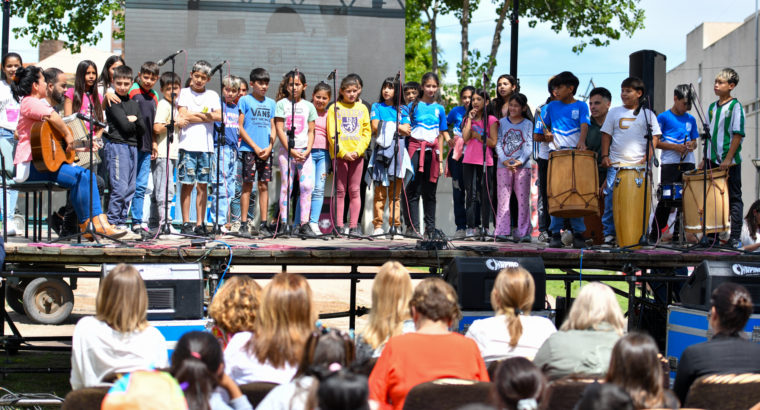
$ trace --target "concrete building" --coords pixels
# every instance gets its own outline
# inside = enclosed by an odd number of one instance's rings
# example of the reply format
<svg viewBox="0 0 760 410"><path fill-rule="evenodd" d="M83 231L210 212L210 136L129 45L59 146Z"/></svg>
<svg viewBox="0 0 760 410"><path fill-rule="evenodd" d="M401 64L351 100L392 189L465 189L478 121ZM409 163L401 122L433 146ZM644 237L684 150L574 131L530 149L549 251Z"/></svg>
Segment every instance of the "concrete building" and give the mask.
<svg viewBox="0 0 760 410"><path fill-rule="evenodd" d="M666 85L668 92L667 107L672 103L672 91L677 84L693 84L699 94L703 113L716 98L713 91L713 81L718 72L725 67L731 67L738 72L740 81L732 94L742 103L745 113L745 136L741 150L743 199L745 212L754 200L758 198L758 172L751 159L760 158L758 135L758 122L760 118L760 103L756 54L758 50L756 21L754 13L742 22L728 23L703 23L689 33L686 39L686 61L667 72ZM693 108L691 113L701 122ZM700 143L699 153L703 148Z"/></svg>

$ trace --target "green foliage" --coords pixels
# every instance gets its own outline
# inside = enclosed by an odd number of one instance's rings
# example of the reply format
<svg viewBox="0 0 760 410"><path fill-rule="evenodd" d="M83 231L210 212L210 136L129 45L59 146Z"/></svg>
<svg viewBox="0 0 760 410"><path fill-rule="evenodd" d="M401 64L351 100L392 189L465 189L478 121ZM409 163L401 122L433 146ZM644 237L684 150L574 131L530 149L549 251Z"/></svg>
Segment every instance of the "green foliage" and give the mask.
<svg viewBox="0 0 760 410"><path fill-rule="evenodd" d="M416 19L412 21L407 20L405 38L405 81L418 81L425 72L429 71L432 64L431 41L430 33L425 24Z"/></svg>
<svg viewBox="0 0 760 410"><path fill-rule="evenodd" d="M117 29L113 34L114 38L124 38L124 8L125 0L13 0L11 4L11 15L23 18L27 21L27 26L14 28L13 32L16 37L28 36L32 45L37 45L44 40L64 40L65 47L75 52L79 52L82 45L95 45L102 37L102 33L96 31L96 27L109 16L113 15Z"/></svg>
<svg viewBox="0 0 760 410"><path fill-rule="evenodd" d="M477 88L483 88L483 74L488 66L489 63L495 63L493 56L482 55L480 51L476 49L472 50L468 50L468 63L465 72L463 72L461 62L457 63L457 76L460 88L466 85L471 85ZM495 84L492 78L486 86L491 90L495 90Z"/></svg>
<svg viewBox="0 0 760 410"><path fill-rule="evenodd" d="M528 25L532 28L536 26L538 22L546 22L550 24L552 30L558 33L565 29L571 38L580 39L579 43L573 46L572 51L580 54L588 44L599 47L609 45L611 40L619 40L623 34L629 37L637 30L644 27L645 14L643 10L638 7L640 0L529 0L521 2L521 15L528 18ZM511 7L511 1L503 0L502 7Z"/></svg>

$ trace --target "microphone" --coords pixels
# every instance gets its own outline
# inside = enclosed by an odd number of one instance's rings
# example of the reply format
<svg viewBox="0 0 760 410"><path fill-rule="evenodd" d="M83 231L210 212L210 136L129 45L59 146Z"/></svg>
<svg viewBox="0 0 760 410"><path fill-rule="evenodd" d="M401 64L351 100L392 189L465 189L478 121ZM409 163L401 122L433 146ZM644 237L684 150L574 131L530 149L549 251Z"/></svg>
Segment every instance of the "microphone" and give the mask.
<svg viewBox="0 0 760 410"><path fill-rule="evenodd" d="M394 81L394 82L398 83L400 79L400 77L401 71L399 70L395 76Z"/></svg>
<svg viewBox="0 0 760 410"><path fill-rule="evenodd" d="M328 80L332 80L335 79L336 73L337 73L337 69L334 69L328 74L327 78Z"/></svg>
<svg viewBox="0 0 760 410"><path fill-rule="evenodd" d="M214 67L209 75L209 77L213 77L215 73L221 69L222 69L223 65L228 63L228 60L224 60L223 62Z"/></svg>
<svg viewBox="0 0 760 410"><path fill-rule="evenodd" d="M488 75L484 71L483 76L483 83L484 85L490 82L490 79Z"/></svg>
<svg viewBox="0 0 760 410"><path fill-rule="evenodd" d="M167 62L172 59L176 56L180 54L185 52L185 50L183 49L177 51L165 58L158 61L157 64L158 66L162 66Z"/></svg>
<svg viewBox="0 0 760 410"><path fill-rule="evenodd" d="M644 104L648 102L648 96L643 96L639 98L639 99L637 108L634 111L634 116L638 116L639 113L644 105Z"/></svg>
<svg viewBox="0 0 760 410"><path fill-rule="evenodd" d="M78 113L77 112L76 117L84 121L92 124L101 128L106 128L106 124L88 116L82 113Z"/></svg>

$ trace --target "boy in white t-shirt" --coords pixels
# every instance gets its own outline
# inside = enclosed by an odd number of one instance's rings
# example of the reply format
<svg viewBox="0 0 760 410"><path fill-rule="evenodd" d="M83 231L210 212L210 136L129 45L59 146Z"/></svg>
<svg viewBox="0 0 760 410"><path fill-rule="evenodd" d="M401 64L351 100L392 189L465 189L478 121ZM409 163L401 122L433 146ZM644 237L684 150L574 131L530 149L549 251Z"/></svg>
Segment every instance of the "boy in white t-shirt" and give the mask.
<svg viewBox="0 0 760 410"><path fill-rule="evenodd" d="M654 112L646 108L639 108L640 101L645 92L645 86L643 81L636 77L628 77L621 83L621 98L624 105L610 109L601 130L602 134L602 166L608 168L607 178L602 187L605 197L605 209L602 218L603 229L605 238L604 244L610 246L614 245L616 238L613 213L613 191L614 183L619 167L646 163L647 134L647 122L651 125L653 137L659 139L661 135L660 127ZM650 146L649 159L653 158L654 147Z"/></svg>
<svg viewBox="0 0 760 410"><path fill-rule="evenodd" d="M181 233L203 236L207 235L205 220L207 199L207 185L211 179L213 163L212 158L214 148L213 139L213 129L215 121L221 121L221 106L219 95L214 91L205 89L205 85L209 81L212 68L206 60L199 60L192 67L190 86L181 90L177 102L179 115L188 122L181 130L179 140L179 152L178 179L181 185L180 198L183 222ZM189 220L190 202L193 188L197 183L196 212L196 223L194 228Z"/></svg>

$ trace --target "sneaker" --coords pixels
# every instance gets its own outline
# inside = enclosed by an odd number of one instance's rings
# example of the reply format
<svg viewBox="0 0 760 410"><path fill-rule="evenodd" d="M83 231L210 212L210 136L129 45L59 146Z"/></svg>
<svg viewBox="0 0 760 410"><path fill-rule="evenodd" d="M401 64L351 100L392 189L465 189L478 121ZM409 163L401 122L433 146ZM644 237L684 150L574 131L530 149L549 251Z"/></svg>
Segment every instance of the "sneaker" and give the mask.
<svg viewBox="0 0 760 410"><path fill-rule="evenodd" d="M573 234L573 238L572 245L573 243L573 248L578 249L582 249L586 248L586 242L584 238L582 233L575 233Z"/></svg>
<svg viewBox="0 0 760 410"><path fill-rule="evenodd" d="M541 231L537 239L537 242L542 243L548 243L550 239L550 237L549 233L545 231Z"/></svg>
<svg viewBox="0 0 760 410"><path fill-rule="evenodd" d="M286 239L290 238L292 231L291 226L286 223L280 226L278 231L277 232L277 237L282 239Z"/></svg>
<svg viewBox="0 0 760 410"><path fill-rule="evenodd" d="M567 230L566 230L562 232L561 237L561 241L564 246L569 246L573 244L573 235L571 231Z"/></svg>
<svg viewBox="0 0 760 410"><path fill-rule="evenodd" d="M519 238L519 242L524 243L530 243L532 242L532 238L530 234L526 234L526 235Z"/></svg>
<svg viewBox="0 0 760 410"><path fill-rule="evenodd" d="M350 228L347 234L352 237L363 237L363 233L360 227L357 226L357 227Z"/></svg>
<svg viewBox="0 0 760 410"><path fill-rule="evenodd" d="M487 240L492 237L492 235L488 228L481 227L479 231L479 234L482 240Z"/></svg>
<svg viewBox="0 0 760 410"><path fill-rule="evenodd" d="M465 240L472 241L474 241L478 235L478 229L476 228L467 228L465 232Z"/></svg>
<svg viewBox="0 0 760 410"><path fill-rule="evenodd" d="M193 235L194 233L194 229L195 225L190 222L186 222L188 223L183 223L180 232L183 235Z"/></svg>
<svg viewBox="0 0 760 410"><path fill-rule="evenodd" d="M230 232L239 232L241 224L241 220L240 222L239 220L232 223L229 228Z"/></svg>
<svg viewBox="0 0 760 410"><path fill-rule="evenodd" d="M604 239L603 246L612 247L614 247L616 243L616 237L613 235L606 235Z"/></svg>
<svg viewBox="0 0 760 410"><path fill-rule="evenodd" d="M314 234L318 236L322 235L322 232L320 228L318 223L310 222L309 225L311 230Z"/></svg>
<svg viewBox="0 0 760 410"><path fill-rule="evenodd" d="M230 232L228 228L224 225L220 225L218 226L217 226L215 231L214 234L217 235L224 235Z"/></svg>
<svg viewBox="0 0 760 410"><path fill-rule="evenodd" d="M452 239L460 239L460 240L465 238L467 230L465 229L457 229Z"/></svg>
<svg viewBox="0 0 760 410"><path fill-rule="evenodd" d="M730 238L726 244L726 246L731 247L729 248L740 249L742 246L742 244L740 240L734 238Z"/></svg>
<svg viewBox="0 0 760 410"><path fill-rule="evenodd" d="M495 240L498 242L508 242L512 240L509 235L495 235Z"/></svg>
<svg viewBox="0 0 760 410"><path fill-rule="evenodd" d="M16 225L13 220L8 220L7 227L7 236L16 236L17 234Z"/></svg>
<svg viewBox="0 0 760 410"><path fill-rule="evenodd" d="M440 239L438 236L437 231L434 229L426 229L423 238L426 240L433 240Z"/></svg>
<svg viewBox="0 0 760 410"><path fill-rule="evenodd" d="M252 236L247 221L243 222L238 223L238 228L236 232L238 236L246 238L251 238Z"/></svg>
<svg viewBox="0 0 760 410"><path fill-rule="evenodd" d="M414 239L422 239L422 236L410 227L408 227L404 230L403 235L406 237Z"/></svg>
<svg viewBox="0 0 760 410"><path fill-rule="evenodd" d="M147 224L142 223L132 224L132 231L138 233L144 231L148 231L148 229Z"/></svg>
<svg viewBox="0 0 760 410"><path fill-rule="evenodd" d="M300 227L298 231L299 234L306 238L315 238L316 236L309 223L305 223L300 226Z"/></svg>
<svg viewBox="0 0 760 410"><path fill-rule="evenodd" d="M60 236L61 230L63 223L63 217L61 216L56 212L51 215L51 216L48 222L50 227L51 227L56 234ZM9 227L10 229L10 224Z"/></svg>
<svg viewBox="0 0 760 410"><path fill-rule="evenodd" d="M197 236L207 236L209 233L205 224L200 224L202 225L196 225L193 230L193 233Z"/></svg>
<svg viewBox="0 0 760 410"><path fill-rule="evenodd" d="M548 245L548 247L553 248L561 248L563 247L563 243L562 238L560 233L554 233L556 234L552 234L551 239Z"/></svg>
<svg viewBox="0 0 760 410"><path fill-rule="evenodd" d="M373 238L374 237L378 237L381 236L385 234L385 232L382 227L378 227L380 228L375 228L372 233Z"/></svg>
<svg viewBox="0 0 760 410"><path fill-rule="evenodd" d="M261 236L270 236L273 234L272 233L268 226L266 222L261 222L258 229L258 235Z"/></svg>

